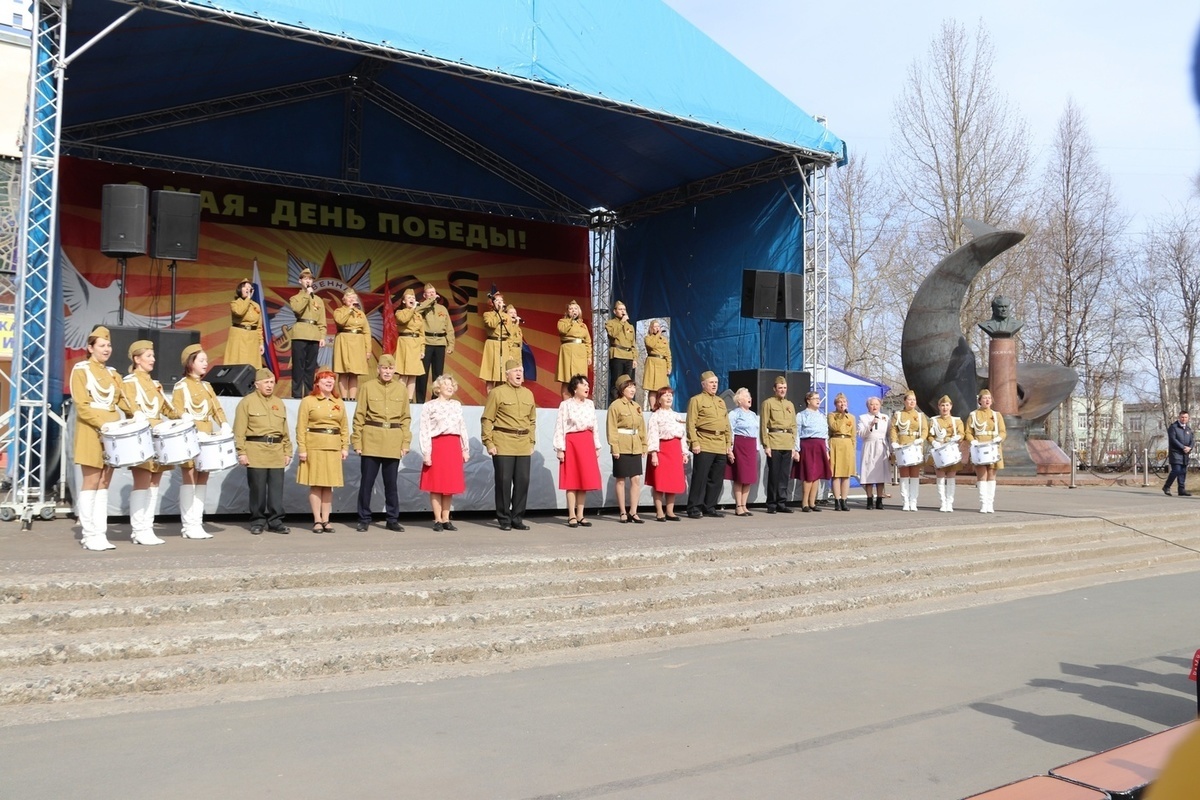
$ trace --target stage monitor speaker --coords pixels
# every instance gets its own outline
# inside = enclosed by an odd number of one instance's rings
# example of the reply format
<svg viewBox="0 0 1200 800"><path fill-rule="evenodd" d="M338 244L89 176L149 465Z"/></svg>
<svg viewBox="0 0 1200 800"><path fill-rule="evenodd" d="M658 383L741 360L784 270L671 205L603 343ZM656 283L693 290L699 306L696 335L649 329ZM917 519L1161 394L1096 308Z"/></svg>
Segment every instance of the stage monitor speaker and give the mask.
<svg viewBox="0 0 1200 800"><path fill-rule="evenodd" d="M743 270L741 306L741 314L742 318L775 319L778 313L781 273L772 271L754 270Z"/></svg>
<svg viewBox="0 0 1200 800"><path fill-rule="evenodd" d="M247 363L216 366L203 378L210 383L218 396L233 397L243 397L253 392L254 388L256 369Z"/></svg>
<svg viewBox="0 0 1200 800"><path fill-rule="evenodd" d="M148 191L145 186L129 184L106 184L102 188L101 243L100 250L104 255L117 258L145 254L147 250L147 201Z"/></svg>
<svg viewBox="0 0 1200 800"><path fill-rule="evenodd" d="M765 399L774 395L774 381L777 376L783 375L788 383L787 397L792 401L798 412L804 408L804 396L811 388L811 374L805 371L793 371L762 369L752 369L748 370L730 371L728 389L734 391L743 387L749 389L753 395L752 410L757 410Z"/></svg>
<svg viewBox="0 0 1200 800"><path fill-rule="evenodd" d="M804 322L804 306L803 275L796 273L782 273L777 320L789 322Z"/></svg>
<svg viewBox="0 0 1200 800"><path fill-rule="evenodd" d="M139 340L147 340L152 343L155 354L155 365L152 375L163 384L165 392L170 393L173 387L183 376L181 358L183 350L188 346L200 343L200 334L198 330L110 326L113 346L113 351L108 364L123 376L128 373L130 362L128 351L131 344Z"/></svg>
<svg viewBox="0 0 1200 800"><path fill-rule="evenodd" d="M151 218L150 249L153 258L178 261L196 261L198 256L201 195L190 193L161 191L151 193Z"/></svg>

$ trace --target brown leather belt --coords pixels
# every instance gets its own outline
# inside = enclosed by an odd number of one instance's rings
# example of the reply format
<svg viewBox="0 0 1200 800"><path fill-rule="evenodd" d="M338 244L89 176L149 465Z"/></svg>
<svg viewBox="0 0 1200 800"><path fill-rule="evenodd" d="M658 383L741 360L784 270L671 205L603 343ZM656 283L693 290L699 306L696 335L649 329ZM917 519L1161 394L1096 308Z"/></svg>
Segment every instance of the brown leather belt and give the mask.
<svg viewBox="0 0 1200 800"><path fill-rule="evenodd" d="M497 341L502 341L502 338L499 336L490 336L489 335L488 340Z"/></svg>
<svg viewBox="0 0 1200 800"><path fill-rule="evenodd" d="M630 352L634 351L632 347L628 347L616 345L611 345L609 349L616 350L621 350Z"/></svg>
<svg viewBox="0 0 1200 800"><path fill-rule="evenodd" d="M246 330L255 331L259 330L259 326L257 325L240 323L236 326Z"/></svg>
<svg viewBox="0 0 1200 800"><path fill-rule="evenodd" d="M527 435L530 431L527 429L512 429L498 426L494 426L492 430L500 432L517 435Z"/></svg>
<svg viewBox="0 0 1200 800"><path fill-rule="evenodd" d="M341 433L341 430L337 428L309 428L306 430L310 433L325 434L336 435Z"/></svg>
<svg viewBox="0 0 1200 800"><path fill-rule="evenodd" d="M246 436L245 440L249 442L255 442L273 444L280 443L283 441L283 437L278 435L269 435L265 436Z"/></svg>
<svg viewBox="0 0 1200 800"><path fill-rule="evenodd" d="M377 421L371 421L369 420L364 422L365 425L375 427L390 429L394 428L398 429L402 427L400 423L395 423L384 421L383 422Z"/></svg>
<svg viewBox="0 0 1200 800"><path fill-rule="evenodd" d="M312 319L302 319L304 318L298 320L299 323L303 323L307 324L318 325L320 324L318 320Z"/></svg>
<svg viewBox="0 0 1200 800"><path fill-rule="evenodd" d="M697 432L702 433L713 435L723 435L727 432L721 431L706 429L697 428Z"/></svg>
<svg viewBox="0 0 1200 800"><path fill-rule="evenodd" d="M422 334L410 333L399 333L398 336L404 337L419 338Z"/></svg>
<svg viewBox="0 0 1200 800"><path fill-rule="evenodd" d="M654 358L661 359L665 360L667 358L665 356L654 354L648 354L647 357L650 358Z"/></svg>
<svg viewBox="0 0 1200 800"><path fill-rule="evenodd" d="M776 433L780 433L793 434L795 429L774 428L768 428L768 433L772 434Z"/></svg>
<svg viewBox="0 0 1200 800"><path fill-rule="evenodd" d="M580 338L562 338L561 343L565 344L569 343L580 344L584 342L584 340Z"/></svg>
<svg viewBox="0 0 1200 800"><path fill-rule="evenodd" d="M850 435L844 434L831 434L831 438L852 438Z"/></svg>
<svg viewBox="0 0 1200 800"><path fill-rule="evenodd" d="M359 334L363 333L363 329L355 328L351 329L346 329L341 332L346 333L355 334Z"/></svg>

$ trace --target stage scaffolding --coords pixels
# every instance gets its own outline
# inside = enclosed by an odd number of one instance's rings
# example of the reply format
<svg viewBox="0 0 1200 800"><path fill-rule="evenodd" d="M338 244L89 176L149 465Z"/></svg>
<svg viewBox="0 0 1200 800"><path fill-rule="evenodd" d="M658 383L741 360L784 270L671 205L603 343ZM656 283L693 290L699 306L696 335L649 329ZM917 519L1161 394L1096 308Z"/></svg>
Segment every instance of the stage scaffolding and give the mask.
<svg viewBox="0 0 1200 800"><path fill-rule="evenodd" d="M590 226L591 259L590 264L591 286L591 298L593 313L592 331L593 345L593 375L592 396L603 408L608 406L608 349L605 325L610 316L613 299L613 276L614 268L616 215L606 209L593 209Z"/></svg>

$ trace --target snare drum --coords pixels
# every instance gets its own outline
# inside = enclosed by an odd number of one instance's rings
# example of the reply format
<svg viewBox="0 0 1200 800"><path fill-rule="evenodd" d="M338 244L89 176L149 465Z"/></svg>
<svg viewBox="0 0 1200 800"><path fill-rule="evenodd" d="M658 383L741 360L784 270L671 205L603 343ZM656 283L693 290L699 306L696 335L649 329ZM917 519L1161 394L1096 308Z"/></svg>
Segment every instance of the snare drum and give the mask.
<svg viewBox="0 0 1200 800"><path fill-rule="evenodd" d="M233 433L226 434L199 434L199 453L196 457L194 463L197 470L205 472L213 472L231 468L238 463Z"/></svg>
<svg viewBox="0 0 1200 800"><path fill-rule="evenodd" d="M152 429L155 456L160 465L167 466L184 463L195 458L199 452L199 443L194 423L188 419L165 421Z"/></svg>
<svg viewBox="0 0 1200 800"><path fill-rule="evenodd" d="M995 464L1000 461L1001 456L999 443L992 441L985 442L977 441L971 442L971 462L977 465L990 465Z"/></svg>
<svg viewBox="0 0 1200 800"><path fill-rule="evenodd" d="M949 442L939 445L934 445L932 449L932 456L935 467L939 469L944 469L960 463L961 461L961 451L957 442Z"/></svg>
<svg viewBox="0 0 1200 800"><path fill-rule="evenodd" d="M918 442L914 442L907 445L900 445L895 448L896 464L901 467L908 467L917 466L922 463L924 454L922 445Z"/></svg>
<svg viewBox="0 0 1200 800"><path fill-rule="evenodd" d="M154 453L149 425L146 420L127 419L106 423L100 427L100 436L104 463L111 467L129 467L141 464L151 459Z"/></svg>

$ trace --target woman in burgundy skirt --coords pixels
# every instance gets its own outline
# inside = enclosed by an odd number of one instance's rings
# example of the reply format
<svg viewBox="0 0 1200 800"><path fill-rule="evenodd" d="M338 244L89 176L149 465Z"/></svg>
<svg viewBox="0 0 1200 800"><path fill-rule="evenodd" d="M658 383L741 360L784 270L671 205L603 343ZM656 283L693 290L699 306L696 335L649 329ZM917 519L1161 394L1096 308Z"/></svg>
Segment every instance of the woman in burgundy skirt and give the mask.
<svg viewBox="0 0 1200 800"><path fill-rule="evenodd" d="M734 400L737 406L729 412L729 422L734 438L734 458L726 466L725 478L732 481L737 516L752 516L747 507L751 486L757 481L758 471L758 455L760 424L758 415L751 409L753 399L749 389L739 388L734 395Z"/></svg>
<svg viewBox="0 0 1200 800"><path fill-rule="evenodd" d="M434 381L432 389L433 398L423 405L418 426L419 443L424 459L419 485L421 490L429 493L431 505L435 517L434 532L457 530L450 520L452 496L465 490L464 465L470 458L468 434L460 403L453 398L458 387L453 378L445 374Z"/></svg>
<svg viewBox="0 0 1200 800"><path fill-rule="evenodd" d="M650 415L647 430L647 444L648 456L644 484L652 488L656 512L656 521L680 521L674 512L675 494L687 492L684 464L690 453L686 440L686 424L684 416L673 409L673 391L668 387L657 391L656 410Z"/></svg>
<svg viewBox="0 0 1200 800"><path fill-rule="evenodd" d="M592 523L584 518L586 492L601 489L598 457L602 444L597 425L595 402L588 397L590 386L584 375L571 376L567 386L569 397L563 400L559 407L553 435L553 446L559 461L559 487L566 491L568 527L590 527Z"/></svg>
<svg viewBox="0 0 1200 800"><path fill-rule="evenodd" d="M803 485L803 497L801 510L804 512L821 511L817 504L821 480L832 480L832 473L828 450L828 441L829 429L827 417L819 411L821 396L816 392L810 392L805 395L806 407L797 415L798 421L797 433L800 458L794 469L793 476L798 469Z"/></svg>

